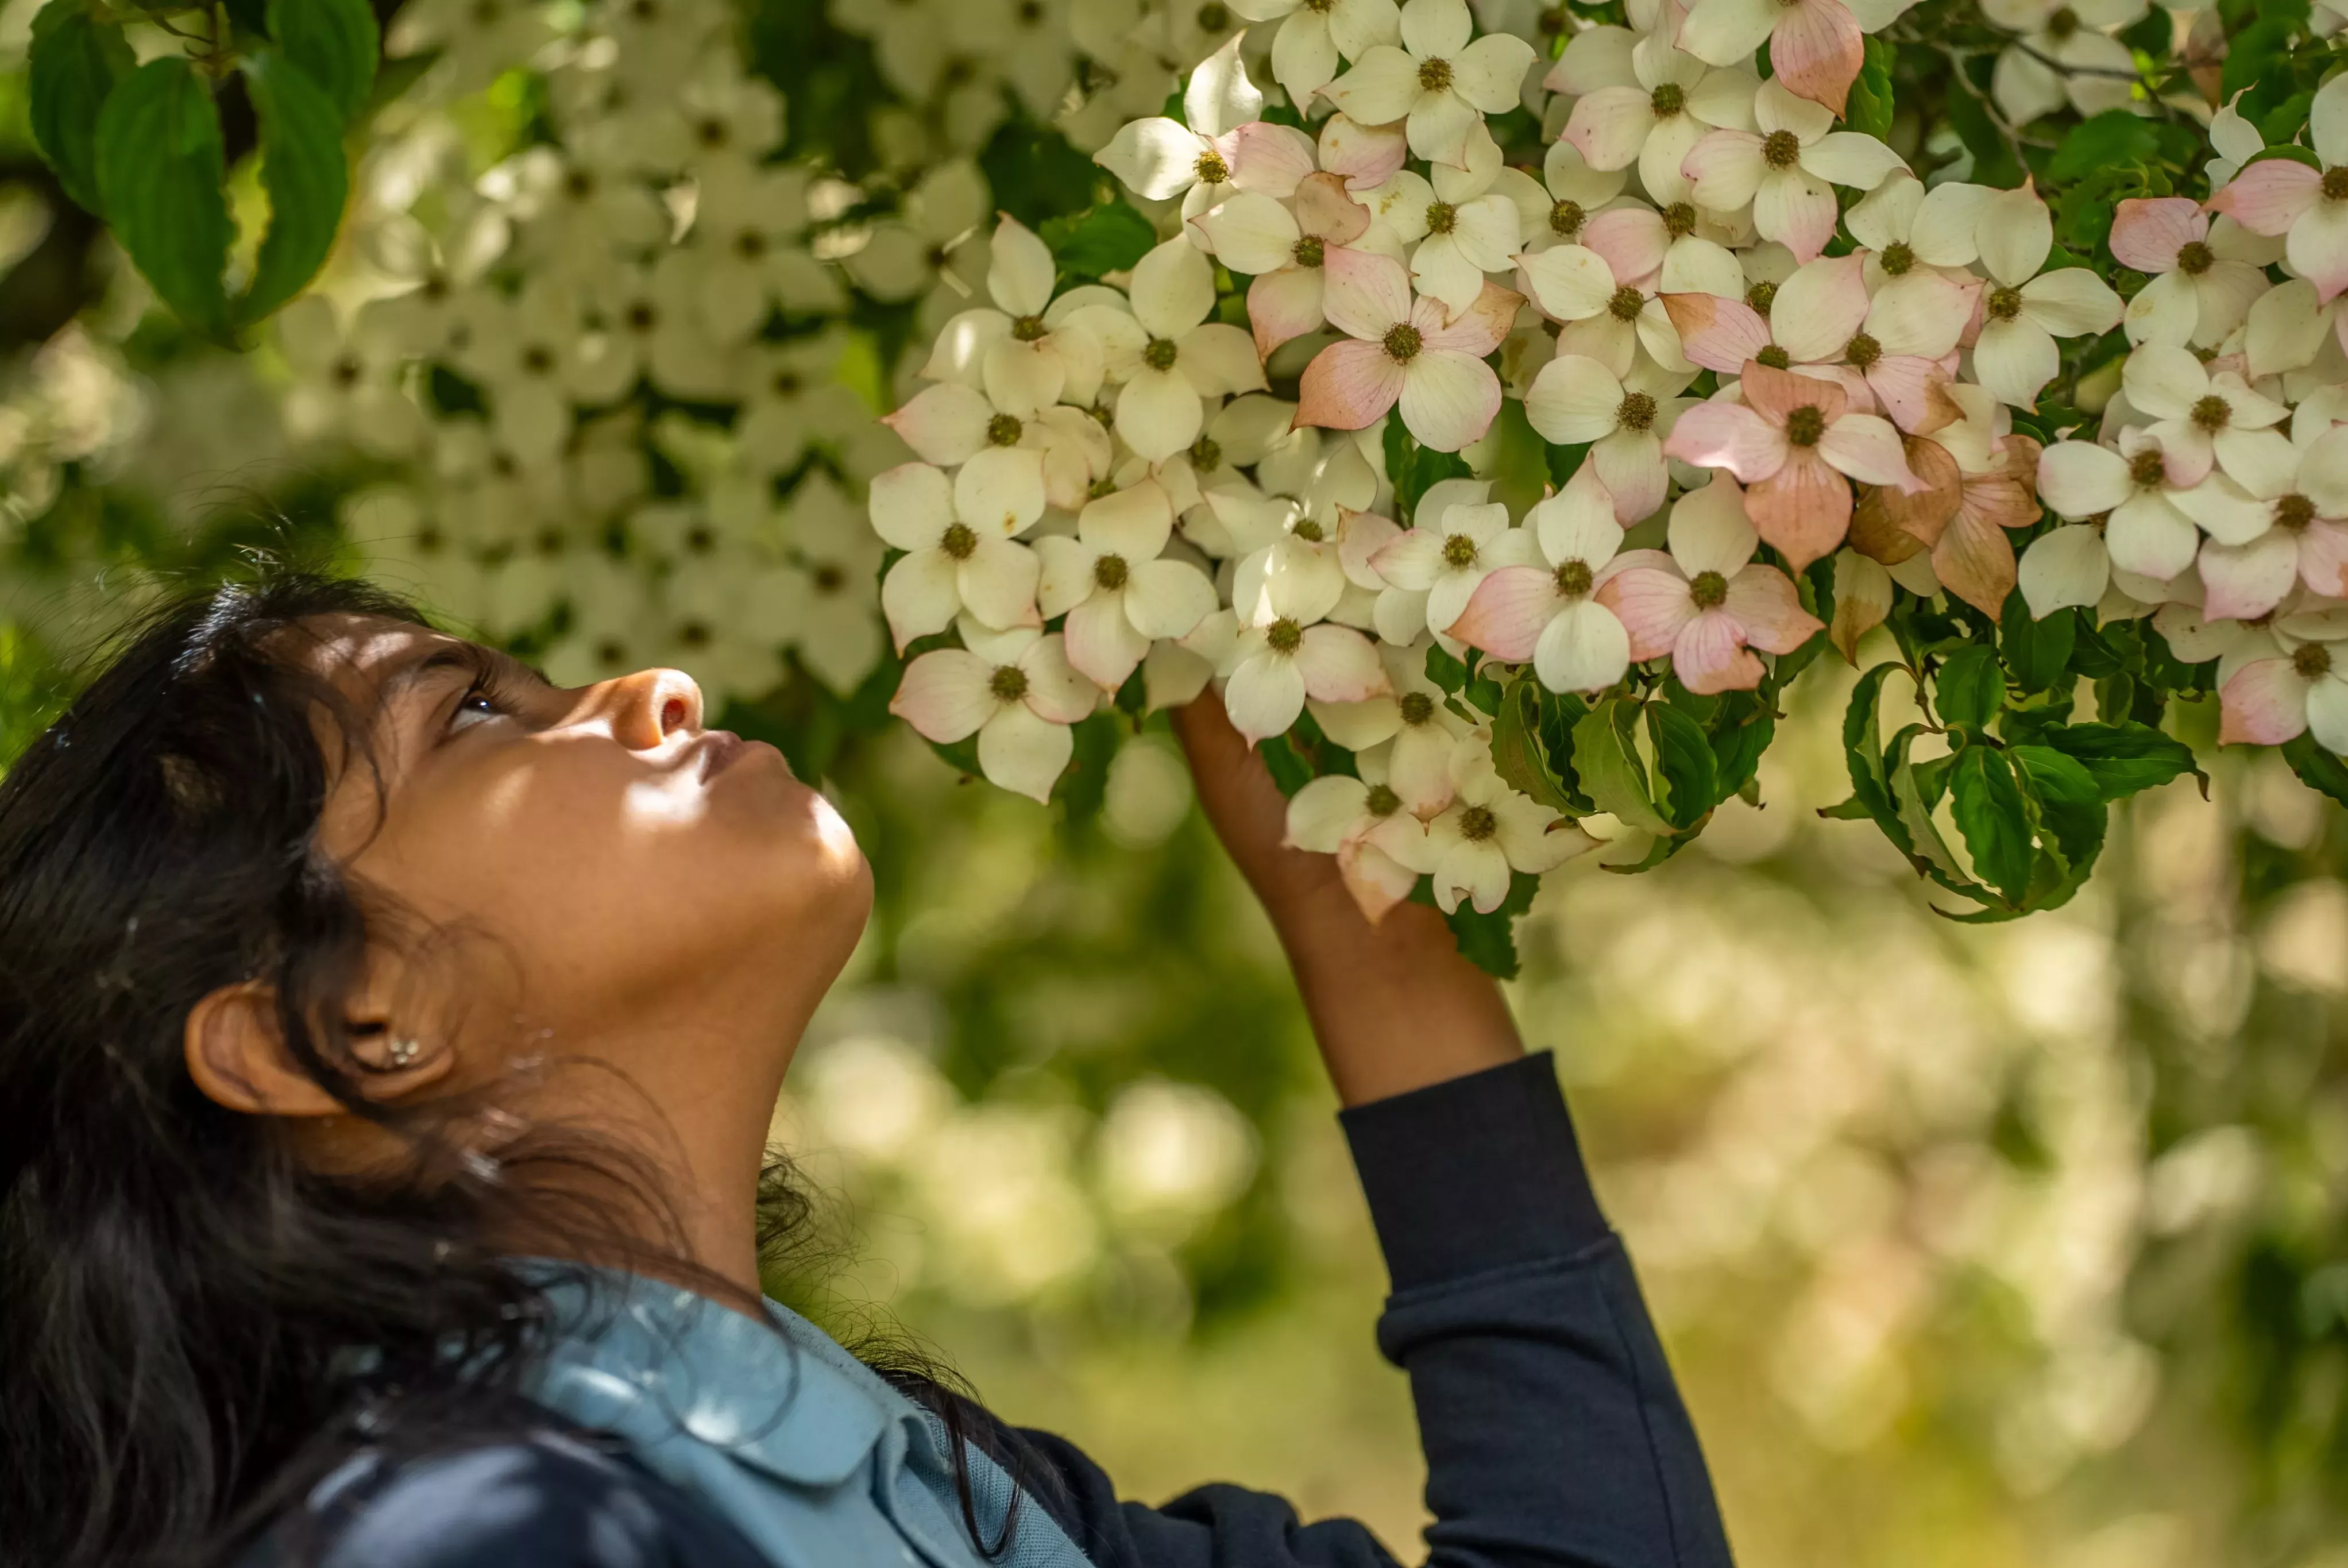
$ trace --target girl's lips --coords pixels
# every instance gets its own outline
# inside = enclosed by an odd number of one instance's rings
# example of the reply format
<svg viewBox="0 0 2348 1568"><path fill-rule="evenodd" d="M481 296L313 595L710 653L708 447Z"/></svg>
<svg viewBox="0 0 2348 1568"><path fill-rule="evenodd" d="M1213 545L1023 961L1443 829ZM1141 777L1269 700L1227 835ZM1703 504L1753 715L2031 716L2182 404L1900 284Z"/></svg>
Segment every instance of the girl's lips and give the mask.
<svg viewBox="0 0 2348 1568"><path fill-rule="evenodd" d="M700 741L700 777L705 782L740 758L748 748L748 744L731 731L713 730L705 733Z"/></svg>

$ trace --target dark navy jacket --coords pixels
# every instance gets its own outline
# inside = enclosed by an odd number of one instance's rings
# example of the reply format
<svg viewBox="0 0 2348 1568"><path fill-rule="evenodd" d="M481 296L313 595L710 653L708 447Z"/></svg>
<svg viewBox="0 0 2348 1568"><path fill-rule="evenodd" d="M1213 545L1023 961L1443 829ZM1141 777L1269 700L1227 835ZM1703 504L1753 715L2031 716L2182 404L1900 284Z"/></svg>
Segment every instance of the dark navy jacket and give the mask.
<svg viewBox="0 0 2348 1568"><path fill-rule="evenodd" d="M1601 1216L1547 1053L1341 1113L1394 1284L1377 1331L1380 1350L1409 1375L1428 1468L1429 1568L1725 1568L1731 1558L1700 1449L1622 1246ZM551 1416L541 1429L407 1460L312 1499L302 1524L324 1535L324 1568L768 1568L757 1550L703 1503L630 1460L623 1445ZM1111 1480L1071 1444L1048 1433L996 1427L984 1443L1022 1475L1030 1495L1101 1568L1386 1568L1395 1560L1365 1526L1347 1519L1303 1523L1283 1500L1224 1483L1203 1486L1158 1508L1118 1501ZM267 1540L246 1562L256 1568L275 1557Z"/></svg>

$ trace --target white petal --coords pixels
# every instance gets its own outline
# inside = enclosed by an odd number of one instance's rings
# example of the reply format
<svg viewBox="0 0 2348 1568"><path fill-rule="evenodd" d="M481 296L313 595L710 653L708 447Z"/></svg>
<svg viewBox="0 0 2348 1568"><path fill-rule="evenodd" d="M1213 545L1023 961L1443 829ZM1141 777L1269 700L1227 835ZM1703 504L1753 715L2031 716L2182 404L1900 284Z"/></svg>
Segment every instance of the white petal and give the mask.
<svg viewBox="0 0 2348 1568"><path fill-rule="evenodd" d="M1046 721L1024 704L1004 706L979 731L978 752L982 771L993 784L1047 803L1052 787L1066 768L1073 753L1073 737L1069 727Z"/></svg>

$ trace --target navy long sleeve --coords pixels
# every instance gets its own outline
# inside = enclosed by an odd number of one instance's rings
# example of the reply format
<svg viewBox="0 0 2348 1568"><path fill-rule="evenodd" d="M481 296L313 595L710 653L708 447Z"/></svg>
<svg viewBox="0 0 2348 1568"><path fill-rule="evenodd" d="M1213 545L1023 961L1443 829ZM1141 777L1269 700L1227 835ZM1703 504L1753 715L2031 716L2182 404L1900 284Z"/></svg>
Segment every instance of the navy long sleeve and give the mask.
<svg viewBox="0 0 2348 1568"><path fill-rule="evenodd" d="M1547 1053L1342 1113L1394 1286L1377 1330L1380 1349L1409 1376L1428 1468L1429 1568L1727 1568L1731 1558L1701 1450L1624 1252L1598 1209ZM463 1463L415 1461L336 1501L346 1551L325 1559L330 1568L755 1568L759 1555L719 1521L692 1521L695 1501L621 1459L582 1464L575 1444L504 1441ZM980 1412L981 1439L1099 1568L1390 1568L1396 1558L1355 1520L1303 1522L1283 1500L1229 1484L1205 1485L1156 1509L1118 1499L1110 1478L1063 1438L994 1426ZM580 1532L582 1519L604 1521L591 1545ZM400 1519L435 1521L429 1538Z"/></svg>

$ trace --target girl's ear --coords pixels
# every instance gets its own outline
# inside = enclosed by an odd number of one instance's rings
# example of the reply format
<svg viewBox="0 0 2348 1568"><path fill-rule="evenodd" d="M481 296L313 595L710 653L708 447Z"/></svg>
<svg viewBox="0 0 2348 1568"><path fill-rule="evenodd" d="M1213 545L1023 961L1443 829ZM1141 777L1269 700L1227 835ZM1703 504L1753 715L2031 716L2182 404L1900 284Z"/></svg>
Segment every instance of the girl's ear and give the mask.
<svg viewBox="0 0 2348 1568"><path fill-rule="evenodd" d="M225 1108L248 1114L301 1118L344 1114L345 1107L302 1068L286 1047L277 1016L277 995L273 987L260 981L247 981L215 988L191 1008L183 1031L183 1055L191 1078L206 1096ZM360 1089L371 1099L391 1099L445 1076L454 1064L454 1053L444 1046L396 1034L389 1019L369 1016L363 1004L350 1022L359 1059L374 1070L359 1078Z"/></svg>

